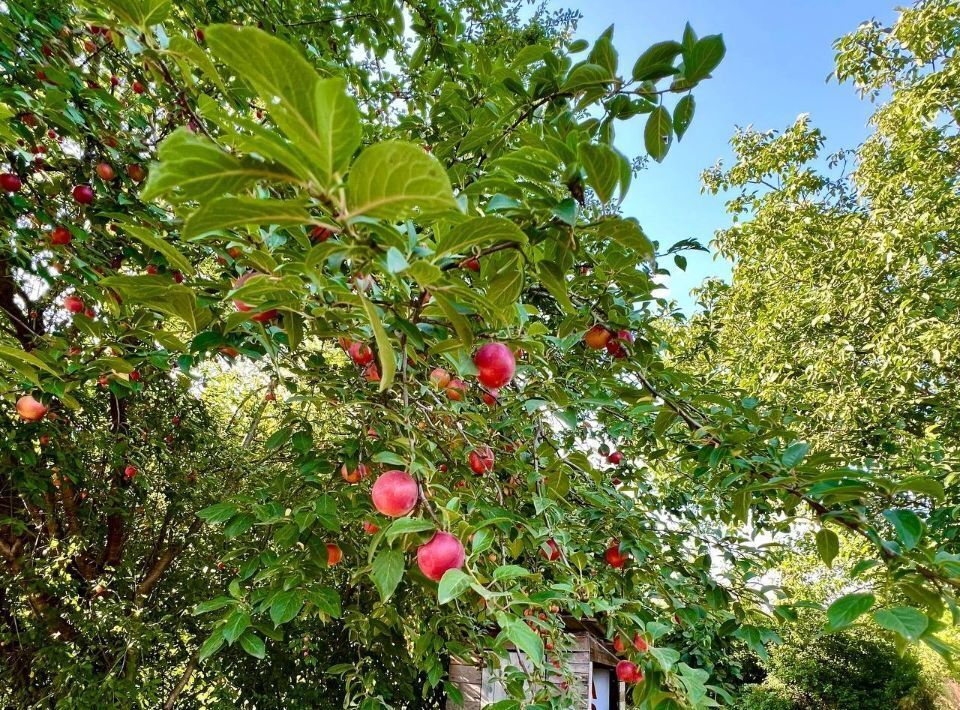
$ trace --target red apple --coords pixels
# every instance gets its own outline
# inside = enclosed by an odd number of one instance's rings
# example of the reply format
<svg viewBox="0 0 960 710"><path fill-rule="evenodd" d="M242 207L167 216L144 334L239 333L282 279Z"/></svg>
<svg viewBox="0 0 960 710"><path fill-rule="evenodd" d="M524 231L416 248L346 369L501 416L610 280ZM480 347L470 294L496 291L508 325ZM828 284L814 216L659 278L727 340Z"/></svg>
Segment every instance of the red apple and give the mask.
<svg viewBox="0 0 960 710"><path fill-rule="evenodd" d="M607 342L606 346L607 352L617 359L621 359L626 358L628 353L623 344L632 344L634 341L634 336L630 331L624 330L620 330Z"/></svg>
<svg viewBox="0 0 960 710"><path fill-rule="evenodd" d="M363 521L363 528L366 533L372 535L378 532L380 528L375 524L369 521Z"/></svg>
<svg viewBox="0 0 960 710"><path fill-rule="evenodd" d="M619 681L632 684L642 682L644 678L643 674L639 667L634 662L623 660L616 665L616 674Z"/></svg>
<svg viewBox="0 0 960 710"><path fill-rule="evenodd" d="M611 332L601 325L596 325L587 331L584 337L584 340L588 348L595 350L601 350L605 348L612 335Z"/></svg>
<svg viewBox="0 0 960 710"><path fill-rule="evenodd" d="M58 225L50 232L50 243L54 245L66 245L70 243L72 239L72 235L68 229L62 225Z"/></svg>
<svg viewBox="0 0 960 710"><path fill-rule="evenodd" d="M135 370L129 373L129 377L130 381L137 382L141 380L142 376L140 372Z"/></svg>
<svg viewBox="0 0 960 710"><path fill-rule="evenodd" d="M381 474L373 485L371 492L373 504L379 512L390 517L401 517L409 513L415 507L419 497L418 485L414 478L404 471L392 470Z"/></svg>
<svg viewBox="0 0 960 710"><path fill-rule="evenodd" d="M458 378L454 378L449 381L445 391L447 398L452 401L462 401L468 385Z"/></svg>
<svg viewBox="0 0 960 710"><path fill-rule="evenodd" d="M623 459L623 454L618 451L614 451L607 456L607 460L610 464L617 465L621 463Z"/></svg>
<svg viewBox="0 0 960 710"><path fill-rule="evenodd" d="M75 201L80 204L91 204L94 199L94 190L88 185L82 184L74 187L72 191L72 195Z"/></svg>
<svg viewBox="0 0 960 710"><path fill-rule="evenodd" d="M636 632L633 640L633 644L636 650L643 653L647 651L649 647L645 639L641 636L639 632Z"/></svg>
<svg viewBox="0 0 960 710"><path fill-rule="evenodd" d="M76 314L82 312L84 309L83 301L76 295L67 295L63 301L63 306L70 312Z"/></svg>
<svg viewBox="0 0 960 710"><path fill-rule="evenodd" d="M199 43L203 43L205 40L205 34L203 29L197 28L194 33L196 39Z"/></svg>
<svg viewBox="0 0 960 710"><path fill-rule="evenodd" d="M621 633L617 632L614 639L613 644L614 651L618 654L623 654L625 650L625 646Z"/></svg>
<svg viewBox="0 0 960 710"><path fill-rule="evenodd" d="M462 262L462 266L467 269L473 272L479 272L481 267L479 260L476 258L471 258Z"/></svg>
<svg viewBox="0 0 960 710"><path fill-rule="evenodd" d="M494 463L494 454L489 446L484 445L475 450L470 452L469 459L469 465L472 471L477 475L481 475L488 471L492 470Z"/></svg>
<svg viewBox="0 0 960 710"><path fill-rule="evenodd" d="M18 414L22 420L32 422L41 420L48 413L48 407L37 400L31 395L23 395L16 401L16 409Z"/></svg>
<svg viewBox="0 0 960 710"><path fill-rule="evenodd" d="M96 167L96 172L101 179L107 182L112 181L116 175L114 168L108 163L104 162L100 162Z"/></svg>
<svg viewBox="0 0 960 710"><path fill-rule="evenodd" d="M374 355L372 349L364 343L358 341L351 343L348 349L348 354L356 365L361 366L365 366L373 361Z"/></svg>
<svg viewBox="0 0 960 710"><path fill-rule="evenodd" d="M332 543L326 543L327 555L327 563L330 567L334 566L340 562L343 556L341 548L337 545Z"/></svg>
<svg viewBox="0 0 960 710"><path fill-rule="evenodd" d="M127 465L124 470L123 475L126 480L132 480L138 473L138 468L132 465Z"/></svg>
<svg viewBox="0 0 960 710"><path fill-rule="evenodd" d="M451 380L451 376L445 369L437 367L431 372L429 378L432 385L438 389L442 389L447 387Z"/></svg>
<svg viewBox="0 0 960 710"><path fill-rule="evenodd" d="M270 309L254 315L251 319L254 321L263 323L274 319L279 315L277 309ZM240 287L251 278L258 275L258 272L250 271L238 278L233 285L235 289ZM234 299L235 307L242 312L252 311L254 307L238 299Z"/></svg>
<svg viewBox="0 0 960 710"><path fill-rule="evenodd" d="M364 464L360 464L352 471L348 470L344 463L341 470L341 475L346 482L353 484L358 483L367 476L368 472L366 467Z"/></svg>
<svg viewBox="0 0 960 710"><path fill-rule="evenodd" d="M146 273L149 275L156 275L159 273L159 269L156 265L152 264L148 264L146 268Z"/></svg>
<svg viewBox="0 0 960 710"><path fill-rule="evenodd" d="M623 567L629 559L629 556L620 552L619 547L619 541L614 540L606 551L604 556L607 562L613 567L618 569Z"/></svg>
<svg viewBox="0 0 960 710"><path fill-rule="evenodd" d="M134 182L139 183L146 177L146 173L143 167L138 164L131 164L126 167L127 174Z"/></svg>
<svg viewBox="0 0 960 710"><path fill-rule="evenodd" d="M371 362L363 369L363 376L366 381L371 382L381 382L381 376L377 364Z"/></svg>
<svg viewBox="0 0 960 710"><path fill-rule="evenodd" d="M7 192L12 193L18 192L22 186L22 181L18 176L12 173L2 173L0 176L0 188Z"/></svg>
<svg viewBox="0 0 960 710"><path fill-rule="evenodd" d="M440 581L446 571L453 569L459 569L463 566L465 559L465 551L461 542L454 536L447 532L439 531L427 542L417 548L417 562L422 573L429 579L436 581Z"/></svg>
<svg viewBox="0 0 960 710"><path fill-rule="evenodd" d="M497 398L500 391L496 389L491 390L483 392L481 396L483 402L489 406L495 406L497 403Z"/></svg>
<svg viewBox="0 0 960 710"><path fill-rule="evenodd" d="M559 547L554 539L548 539L545 544L546 550L542 544L540 548L540 553L543 558L548 561L555 561L560 558L561 554Z"/></svg>
<svg viewBox="0 0 960 710"><path fill-rule="evenodd" d="M316 225L311 229L310 236L311 241L322 243L328 240L335 233L330 229L321 225Z"/></svg>
<svg viewBox="0 0 960 710"><path fill-rule="evenodd" d="M132 89L137 95L145 93L146 87L139 81L135 80L132 84Z"/></svg>
<svg viewBox="0 0 960 710"><path fill-rule="evenodd" d="M516 362L514 354L506 345L496 342L490 342L480 347L474 355L473 361L478 370L478 379L482 385L490 389L503 387L510 382L515 372Z"/></svg>

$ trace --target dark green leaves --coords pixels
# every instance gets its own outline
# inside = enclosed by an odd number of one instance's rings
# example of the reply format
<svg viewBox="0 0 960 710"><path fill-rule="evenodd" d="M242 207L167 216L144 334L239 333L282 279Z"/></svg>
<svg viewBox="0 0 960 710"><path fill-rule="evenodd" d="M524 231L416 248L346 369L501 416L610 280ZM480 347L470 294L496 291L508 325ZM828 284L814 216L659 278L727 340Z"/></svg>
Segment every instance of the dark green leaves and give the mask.
<svg viewBox="0 0 960 710"><path fill-rule="evenodd" d="M872 607L875 601L874 595L870 593L852 593L844 596L832 603L827 610L828 630L837 631L849 625Z"/></svg>
<svg viewBox="0 0 960 710"><path fill-rule="evenodd" d="M347 185L350 216L364 215L396 221L411 215L417 208L423 212L438 212L457 208L446 172L436 159L415 144L396 141L386 141L364 149L351 169Z"/></svg>
<svg viewBox="0 0 960 710"><path fill-rule="evenodd" d="M291 620L297 616L302 608L304 602L303 597L300 591L296 589L277 592L272 601L270 607L270 616L275 626L279 626Z"/></svg>
<svg viewBox="0 0 960 710"><path fill-rule="evenodd" d="M382 598L385 603L393 594L403 577L405 563L403 553L390 549L384 549L379 552L373 562L371 576Z"/></svg>
<svg viewBox="0 0 960 710"><path fill-rule="evenodd" d="M678 101L673 113L673 126L678 141L680 141L692 121L695 110L695 101L692 94L687 94Z"/></svg>
<svg viewBox="0 0 960 710"><path fill-rule="evenodd" d="M310 164L322 186L327 186L334 175L345 171L354 152L360 144L361 131L358 110L353 99L346 94L344 81L339 78L321 79L312 65L290 45L261 30L224 25L214 25L207 29L207 37L211 50L259 93L272 118L295 146L309 158Z"/></svg>
<svg viewBox="0 0 960 710"><path fill-rule="evenodd" d="M788 447L784 452L781 458L782 465L789 469L794 468L800 464L806 456L810 448L808 443L804 442L797 442Z"/></svg>
<svg viewBox="0 0 960 710"><path fill-rule="evenodd" d="M923 534L923 524L919 517L912 511L904 509L897 510L887 510L883 512L884 517L893 525L905 549L910 550L916 546Z"/></svg>
<svg viewBox="0 0 960 710"><path fill-rule="evenodd" d="M906 607L897 607L886 609L878 610L872 614L877 624L886 629L894 632L911 641L917 641L927 628L929 623L928 617L917 609Z"/></svg>
<svg viewBox="0 0 960 710"><path fill-rule="evenodd" d="M632 78L636 81L653 81L677 72L672 65L676 57L682 51L682 46L677 41L664 41L653 45L640 55L635 64L632 71Z"/></svg>
<svg viewBox="0 0 960 710"><path fill-rule="evenodd" d="M684 47L683 52L684 65L683 74L688 81L696 82L705 78L719 65L725 54L725 46L722 35L710 35L698 40L690 47Z"/></svg>
<svg viewBox="0 0 960 710"><path fill-rule="evenodd" d="M668 110L663 106L658 106L648 117L644 133L645 146L649 155L659 163L665 158L672 142L673 128L671 116Z"/></svg>

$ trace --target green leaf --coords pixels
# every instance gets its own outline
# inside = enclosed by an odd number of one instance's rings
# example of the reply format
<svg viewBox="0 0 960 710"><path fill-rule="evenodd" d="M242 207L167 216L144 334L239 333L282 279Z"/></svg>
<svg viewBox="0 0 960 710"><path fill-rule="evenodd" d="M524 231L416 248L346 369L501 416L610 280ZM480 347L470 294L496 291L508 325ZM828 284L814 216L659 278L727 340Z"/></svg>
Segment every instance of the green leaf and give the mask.
<svg viewBox="0 0 960 710"><path fill-rule="evenodd" d="M680 656L679 652L672 648L668 647L650 647L649 652L660 664L664 671L668 671L680 660Z"/></svg>
<svg viewBox="0 0 960 710"><path fill-rule="evenodd" d="M599 236L611 239L625 247L639 253L647 262L652 264L655 255L653 245L644 233L638 222L635 218L615 218L602 221L598 229Z"/></svg>
<svg viewBox="0 0 960 710"><path fill-rule="evenodd" d="M684 59L684 77L691 81L698 81L706 77L719 65L725 54L725 46L722 35L710 35L699 40L690 48L685 48L683 53Z"/></svg>
<svg viewBox="0 0 960 710"><path fill-rule="evenodd" d="M578 93L587 89L602 88L611 83L614 77L609 70L599 65L590 63L585 63L576 66L572 69L562 87L563 93Z"/></svg>
<svg viewBox="0 0 960 710"><path fill-rule="evenodd" d="M444 316L450 321L462 346L467 349L472 345L473 339L473 332L469 322L465 316L457 310L452 300L439 293L433 293L434 300L443 312Z"/></svg>
<svg viewBox="0 0 960 710"><path fill-rule="evenodd" d="M183 240L189 240L216 230L231 229L246 225L264 225L287 226L309 224L312 220L306 209L306 202L301 200L259 199L247 197L220 197L205 203L187 218L182 233Z"/></svg>
<svg viewBox="0 0 960 710"><path fill-rule="evenodd" d="M192 275L196 272L192 263L172 244L165 239L142 227L126 222L121 222L122 230L137 239L151 249L163 255L170 266L188 275Z"/></svg>
<svg viewBox="0 0 960 710"><path fill-rule="evenodd" d="M225 502L221 502L203 509L196 514L210 525L225 522L234 516L237 512L236 506Z"/></svg>
<svg viewBox="0 0 960 710"><path fill-rule="evenodd" d="M22 349L0 345L0 360L19 362L45 371L55 376L58 374L51 367L34 355Z"/></svg>
<svg viewBox="0 0 960 710"><path fill-rule="evenodd" d="M304 604L303 596L299 590L292 589L279 592L274 596L270 606L270 616L275 626L279 626L290 621L298 615Z"/></svg>
<svg viewBox="0 0 960 710"><path fill-rule="evenodd" d="M262 660L265 656L265 644L263 640L251 631L247 631L240 639L240 645L249 655Z"/></svg>
<svg viewBox="0 0 960 710"><path fill-rule="evenodd" d="M368 300L361 296L361 301L374 332L381 369L381 378L379 386L379 391L383 392L391 386L395 375L396 365L396 357L390 340L383 326L375 306Z"/></svg>
<svg viewBox="0 0 960 710"><path fill-rule="evenodd" d="M878 610L873 613L873 618L881 627L894 632L911 641L917 641L928 627L929 623L928 617L917 609L909 607L896 607L887 609Z"/></svg>
<svg viewBox="0 0 960 710"><path fill-rule="evenodd" d="M275 123L298 149L309 158L310 166L316 170L322 184L326 185L336 173L344 173L361 141L360 115L355 102L346 92L343 78L321 79L312 65L292 46L266 32L255 28L230 25L213 25L207 29L207 40L211 50L259 93Z"/></svg>
<svg viewBox="0 0 960 710"><path fill-rule="evenodd" d="M620 180L621 166L623 159L617 152L605 144L584 143L579 146L580 159L586 171L588 185L594 190L601 202L605 204L611 200L615 189Z"/></svg>
<svg viewBox="0 0 960 710"><path fill-rule="evenodd" d="M445 572L438 585L438 604L444 604L457 598L465 591L470 588L472 580L471 576L458 569L450 569Z"/></svg>
<svg viewBox="0 0 960 710"><path fill-rule="evenodd" d="M198 657L201 661L211 656L219 650L224 645L223 626L213 632L204 643L199 650Z"/></svg>
<svg viewBox="0 0 960 710"><path fill-rule="evenodd" d="M784 452L781 458L782 465L789 469L793 469L801 463L809 451L810 445L805 442L797 442L788 447Z"/></svg>
<svg viewBox="0 0 960 710"><path fill-rule="evenodd" d="M348 177L347 188L349 212L353 216L364 215L396 221L408 217L417 209L427 213L457 209L449 179L442 165L431 155L415 144L397 141L385 141L365 149L356 160Z"/></svg>
<svg viewBox="0 0 960 710"><path fill-rule="evenodd" d="M122 24L131 25L145 30L164 21L168 15L171 7L171 0L100 0L105 7L111 10ZM91 4L96 7L96 2Z"/></svg>
<svg viewBox="0 0 960 710"><path fill-rule="evenodd" d="M152 310L181 318L195 332L210 319L209 311L198 311L196 306L194 292L186 286L178 284L167 277L156 275L117 275L101 279L100 284L117 292L124 302L141 304Z"/></svg>
<svg viewBox="0 0 960 710"><path fill-rule="evenodd" d="M496 581L502 581L530 575L532 573L525 568L517 565L503 565L496 568L493 573L492 578Z"/></svg>
<svg viewBox="0 0 960 710"><path fill-rule="evenodd" d="M645 147L650 156L658 162L662 162L669 150L672 140L673 132L672 121L669 111L663 106L658 106L648 117L644 133Z"/></svg>
<svg viewBox="0 0 960 710"><path fill-rule="evenodd" d="M525 233L512 221L499 216L487 216L474 218L453 227L440 239L436 249L436 256L440 257L452 254L465 254L476 248L490 246L503 243L525 244L527 240Z"/></svg>
<svg viewBox="0 0 960 710"><path fill-rule="evenodd" d="M216 598L197 604L190 613L195 616L214 611L237 604L237 601L229 597L221 596Z"/></svg>
<svg viewBox="0 0 960 710"><path fill-rule="evenodd" d="M393 595L403 576L405 563L403 553L390 549L385 549L380 551L373 562L371 576L381 596L382 601L386 602Z"/></svg>
<svg viewBox="0 0 960 710"><path fill-rule="evenodd" d="M633 81L643 81L654 80L662 77L661 73L665 67L672 67L672 63L682 50L680 43L672 40L654 44L641 54L634 65L632 72Z"/></svg>
<svg viewBox="0 0 960 710"><path fill-rule="evenodd" d="M220 149L216 144L185 129L178 129L161 143L158 152L159 163L152 167L140 198L148 202L164 194L172 204L187 200L202 202L225 194L232 193L262 180L292 180L294 176L285 169L251 157L239 158Z"/></svg>
<svg viewBox="0 0 960 710"><path fill-rule="evenodd" d="M821 558L828 567L832 567L832 562L836 557L839 551L839 538L833 531L827 528L821 528L816 534L816 547Z"/></svg>
<svg viewBox="0 0 960 710"><path fill-rule="evenodd" d="M828 630L836 631L848 626L872 607L875 602L875 596L870 593L851 593L840 598L831 604L827 610Z"/></svg>
<svg viewBox="0 0 960 710"><path fill-rule="evenodd" d="M334 618L338 618L342 615L340 595L335 589L325 587L306 592L307 599L316 606L318 610Z"/></svg>
<svg viewBox="0 0 960 710"><path fill-rule="evenodd" d="M250 626L251 622L250 614L241 610L236 610L229 618L223 629L223 635L228 644L232 645L234 641L240 637L246 629Z"/></svg>
<svg viewBox="0 0 960 710"><path fill-rule="evenodd" d="M514 619L506 624L503 633L513 644L538 666L543 665L544 655L544 650L542 638L522 620Z"/></svg>
<svg viewBox="0 0 960 710"><path fill-rule="evenodd" d="M434 522L420 518L402 517L394 521L386 531L385 536L389 542L401 535L431 530L435 528Z"/></svg>
<svg viewBox="0 0 960 710"><path fill-rule="evenodd" d="M568 295L567 282L565 276L557 264L553 262L543 261L538 264L540 280L542 284L555 299L564 311L569 314L574 314L576 310Z"/></svg>
<svg viewBox="0 0 960 710"><path fill-rule="evenodd" d="M674 110L673 119L674 130L678 140L681 140L688 128L693 118L695 110L695 100L692 94L687 94L679 100Z"/></svg>
<svg viewBox="0 0 960 710"><path fill-rule="evenodd" d="M892 524L904 546L908 550L914 548L922 537L924 529L923 523L917 515L912 511L904 509L897 510L885 510L883 513L884 517Z"/></svg>

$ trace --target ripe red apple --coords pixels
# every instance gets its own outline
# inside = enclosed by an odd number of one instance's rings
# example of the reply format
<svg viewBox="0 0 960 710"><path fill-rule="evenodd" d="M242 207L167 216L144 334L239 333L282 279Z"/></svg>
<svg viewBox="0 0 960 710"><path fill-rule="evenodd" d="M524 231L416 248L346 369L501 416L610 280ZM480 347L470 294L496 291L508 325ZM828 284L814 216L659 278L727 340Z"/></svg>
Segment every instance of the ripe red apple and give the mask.
<svg viewBox="0 0 960 710"><path fill-rule="evenodd" d="M205 40L205 34L203 29L197 28L194 33L196 39L199 43L203 43Z"/></svg>
<svg viewBox="0 0 960 710"><path fill-rule="evenodd" d="M123 475L126 480L132 480L138 473L138 468L132 465L127 465L124 470Z"/></svg>
<svg viewBox="0 0 960 710"><path fill-rule="evenodd" d="M41 420L48 413L48 407L37 400L31 395L23 395L16 401L16 409L18 414L22 420L32 422Z"/></svg>
<svg viewBox="0 0 960 710"><path fill-rule="evenodd" d="M140 81L136 80L132 84L132 89L137 95L145 93L146 88Z"/></svg>
<svg viewBox="0 0 960 710"><path fill-rule="evenodd" d="M378 532L380 528L375 524L369 521L363 521L363 528L366 533L372 535Z"/></svg>
<svg viewBox="0 0 960 710"><path fill-rule="evenodd" d="M109 163L101 162L96 167L96 172L101 179L107 182L112 181L116 176L114 168Z"/></svg>
<svg viewBox="0 0 960 710"><path fill-rule="evenodd" d="M146 172L142 166L138 164L131 164L126 167L127 174L134 182L138 183L142 182L146 176Z"/></svg>
<svg viewBox="0 0 960 710"><path fill-rule="evenodd" d="M252 316L251 320L263 323L274 319L279 315L277 309L270 309ZM258 275L258 272L250 271L238 278L234 283L234 288L239 288L247 281L251 278ZM235 306L239 311L244 312L252 311L253 307L238 299L234 299Z"/></svg>
<svg viewBox="0 0 960 710"><path fill-rule="evenodd" d="M510 382L515 372L516 360L513 352L504 344L497 342L490 342L480 347L474 355L473 361L478 370L478 379L482 385L490 389L503 387Z"/></svg>
<svg viewBox="0 0 960 710"><path fill-rule="evenodd" d="M22 181L18 176L12 173L2 173L0 176L0 188L7 192L12 193L18 192L22 186Z"/></svg>
<svg viewBox="0 0 960 710"><path fill-rule="evenodd" d="M358 483L367 476L368 472L366 467L364 464L360 464L352 471L348 470L345 464L341 467L341 474L344 480L349 483L354 484Z"/></svg>
<svg viewBox="0 0 960 710"><path fill-rule="evenodd" d="M330 229L321 225L316 225L311 230L310 235L311 241L322 243L328 240L335 233Z"/></svg>
<svg viewBox="0 0 960 710"><path fill-rule="evenodd" d="M326 543L327 555L327 564L331 567L336 565L341 561L343 554L341 549L338 545L331 543Z"/></svg>
<svg viewBox="0 0 960 710"><path fill-rule="evenodd" d="M543 558L548 561L555 561L560 558L561 553L559 547L555 541L551 538L546 541L545 545L546 549L544 549L544 545L541 545L540 549L540 553Z"/></svg>
<svg viewBox="0 0 960 710"><path fill-rule="evenodd" d="M617 632L614 639L613 643L614 651L618 654L623 654L625 650L625 646L621 633Z"/></svg>
<svg viewBox="0 0 960 710"><path fill-rule="evenodd" d="M414 478L404 471L392 470L381 474L373 485L371 492L373 504L379 512L390 517L401 517L412 511L418 501L419 493L418 485Z"/></svg>
<svg viewBox="0 0 960 710"><path fill-rule="evenodd" d="M462 401L468 385L458 378L452 378L447 385L445 392L448 399L452 401Z"/></svg>
<svg viewBox="0 0 960 710"><path fill-rule="evenodd" d="M129 377L130 381L137 382L141 380L142 376L140 372L135 370L129 373Z"/></svg>
<svg viewBox="0 0 960 710"><path fill-rule="evenodd" d="M70 312L76 314L82 312L84 309L83 301L76 295L67 295L63 301L63 306Z"/></svg>
<svg viewBox="0 0 960 710"><path fill-rule="evenodd" d="M445 369L437 367L431 372L429 378L432 385L438 389L442 389L447 387L451 380L451 376Z"/></svg>
<svg viewBox="0 0 960 710"><path fill-rule="evenodd" d="M479 272L481 267L479 260L476 258L471 258L462 262L462 266L467 269L473 272Z"/></svg>
<svg viewBox="0 0 960 710"><path fill-rule="evenodd" d="M642 653L648 651L649 647L645 639L641 636L639 632L636 632L633 640L633 644L636 650Z"/></svg>
<svg viewBox="0 0 960 710"><path fill-rule="evenodd" d="M363 376L366 381L371 382L381 382L381 376L378 367L376 363L371 362L363 369Z"/></svg>
<svg viewBox="0 0 960 710"><path fill-rule="evenodd" d="M606 551L604 556L608 564L617 569L622 568L629 559L629 556L620 552L619 547L619 541L614 540Z"/></svg>
<svg viewBox="0 0 960 710"><path fill-rule="evenodd" d="M618 680L627 683L638 683L643 681L644 677L643 673L635 663L625 660L621 660L616 667L616 673Z"/></svg>
<svg viewBox="0 0 960 710"><path fill-rule="evenodd" d="M146 273L149 275L157 275L159 272L159 267L154 264L148 264L146 268Z"/></svg>
<svg viewBox="0 0 960 710"><path fill-rule="evenodd" d="M75 201L80 204L91 204L94 199L94 190L88 185L82 184L74 187L72 191L72 195Z"/></svg>
<svg viewBox="0 0 960 710"><path fill-rule="evenodd" d="M492 470L494 463L494 454L488 445L484 445L470 452L469 457L469 465L472 471L477 475L481 475L488 471Z"/></svg>
<svg viewBox="0 0 960 710"><path fill-rule="evenodd" d="M619 330L606 344L607 353L618 359L622 359L627 357L627 351L624 347L624 343L631 344L634 342L634 336L630 331L624 330Z"/></svg>
<svg viewBox="0 0 960 710"><path fill-rule="evenodd" d="M484 391L481 397L483 402L489 406L495 406L497 403L497 398L500 391L496 389L488 391Z"/></svg>
<svg viewBox="0 0 960 710"><path fill-rule="evenodd" d="M57 225L50 233L50 243L53 245L66 245L70 243L72 239L72 236L69 230L65 227L61 225Z"/></svg>
<svg viewBox="0 0 960 710"><path fill-rule="evenodd" d="M44 447L50 444L51 438L48 434L44 434L39 437L38 442L40 446Z"/></svg>
<svg viewBox="0 0 960 710"><path fill-rule="evenodd" d="M348 350L348 354L356 365L361 366L365 366L373 361L374 355L372 349L364 343L358 341L350 343Z"/></svg>
<svg viewBox="0 0 960 710"><path fill-rule="evenodd" d="M614 451L607 456L607 460L610 464L617 465L621 463L623 459L623 454L618 451Z"/></svg>
<svg viewBox="0 0 960 710"><path fill-rule="evenodd" d="M588 348L595 350L601 350L605 348L612 335L611 332L601 325L595 325L585 333L584 340Z"/></svg>
<svg viewBox="0 0 960 710"><path fill-rule="evenodd" d="M429 579L436 581L440 581L446 571L453 569L459 569L463 566L465 559L465 551L461 542L454 536L447 532L439 531L427 542L417 548L417 562L422 573Z"/></svg>

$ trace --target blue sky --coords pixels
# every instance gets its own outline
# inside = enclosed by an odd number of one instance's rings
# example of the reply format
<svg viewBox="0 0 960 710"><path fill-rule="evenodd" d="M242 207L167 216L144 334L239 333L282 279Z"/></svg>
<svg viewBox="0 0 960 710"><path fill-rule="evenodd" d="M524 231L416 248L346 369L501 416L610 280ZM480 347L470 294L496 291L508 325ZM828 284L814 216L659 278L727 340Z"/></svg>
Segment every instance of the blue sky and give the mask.
<svg viewBox="0 0 960 710"><path fill-rule="evenodd" d="M615 24L614 44L620 52L621 72L628 74L636 57L653 42L680 38L687 20L699 35L723 33L728 54L712 78L695 89L696 115L682 142L674 144L662 165L654 163L635 180L623 207L625 213L638 218L650 237L667 246L689 236L708 244L716 230L730 224L722 196L700 194L700 172L720 159L728 163L731 155L729 140L737 125L782 129L806 112L827 137L827 153L856 146L868 134L869 102L861 100L852 86L825 81L833 68L833 41L871 17L886 23L895 18L894 0L676 0L672 2L641 0L552 0L551 8L578 8L584 16L579 22L577 36L593 41L608 25ZM694 306L688 291L710 275L729 277L730 267L710 254L690 251L686 274L671 263L670 294L688 314ZM643 119L619 127L615 145L629 157L643 154Z"/></svg>

